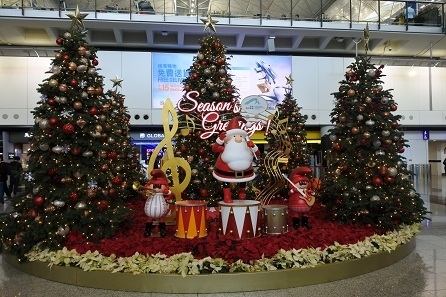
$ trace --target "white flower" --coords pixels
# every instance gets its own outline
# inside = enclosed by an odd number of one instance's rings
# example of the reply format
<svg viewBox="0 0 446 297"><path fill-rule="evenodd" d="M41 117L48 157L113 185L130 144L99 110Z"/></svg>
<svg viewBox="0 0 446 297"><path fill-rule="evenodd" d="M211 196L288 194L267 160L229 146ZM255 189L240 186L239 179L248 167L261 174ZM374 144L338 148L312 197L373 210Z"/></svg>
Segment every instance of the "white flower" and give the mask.
<svg viewBox="0 0 446 297"><path fill-rule="evenodd" d="M403 225L397 230L391 231L384 235L373 235L355 244L342 245L336 242L323 250L316 248L281 250L271 258L262 258L245 263L239 260L231 264L220 258L215 259L208 257L201 259L195 259L191 253L181 253L169 257L160 253L153 255L144 255L137 253L128 258L121 257L117 258L113 254L107 257L102 255L97 251L80 254L75 250L62 249L57 251L41 250L37 244L26 256L29 261L47 262L49 267L54 265L71 266L77 266L86 271L101 270L136 274L149 273L178 274L184 276L204 273L251 272L283 269L313 267L319 265L366 257L374 253L394 251L400 245L408 243L420 230L420 224L415 224L410 226Z"/></svg>

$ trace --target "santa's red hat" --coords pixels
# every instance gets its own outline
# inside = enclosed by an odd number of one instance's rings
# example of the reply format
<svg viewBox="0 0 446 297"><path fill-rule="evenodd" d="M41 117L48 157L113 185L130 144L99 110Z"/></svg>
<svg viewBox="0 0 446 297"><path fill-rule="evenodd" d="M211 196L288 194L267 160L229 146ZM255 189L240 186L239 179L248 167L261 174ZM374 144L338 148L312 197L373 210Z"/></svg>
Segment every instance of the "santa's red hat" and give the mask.
<svg viewBox="0 0 446 297"><path fill-rule="evenodd" d="M304 181L309 181L309 179L307 176L307 175L312 173L312 169L310 167L306 166L301 166L296 168L289 174L289 178L294 184L300 181L306 180Z"/></svg>
<svg viewBox="0 0 446 297"><path fill-rule="evenodd" d="M246 125L246 120L243 118L239 116L235 116L237 117L232 118L228 123L226 131L226 136L231 136L236 135L238 134L243 136L247 136L247 132L244 130L240 128L240 124L239 122L245 123Z"/></svg>
<svg viewBox="0 0 446 297"><path fill-rule="evenodd" d="M166 176L164 172L160 169L154 169L150 172L151 178L148 183L149 185L154 184L158 184L168 186L168 181Z"/></svg>

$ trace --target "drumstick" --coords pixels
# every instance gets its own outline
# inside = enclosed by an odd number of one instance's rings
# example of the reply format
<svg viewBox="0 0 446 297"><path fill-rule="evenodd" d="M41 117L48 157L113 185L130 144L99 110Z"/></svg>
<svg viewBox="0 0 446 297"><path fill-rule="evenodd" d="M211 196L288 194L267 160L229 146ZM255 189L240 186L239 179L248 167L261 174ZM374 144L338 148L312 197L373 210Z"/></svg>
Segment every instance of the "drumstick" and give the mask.
<svg viewBox="0 0 446 297"><path fill-rule="evenodd" d="M306 195L300 188L296 187L294 183L293 184L289 178L288 180L288 177L284 174L282 172L282 176L297 190L301 195L305 197Z"/></svg>

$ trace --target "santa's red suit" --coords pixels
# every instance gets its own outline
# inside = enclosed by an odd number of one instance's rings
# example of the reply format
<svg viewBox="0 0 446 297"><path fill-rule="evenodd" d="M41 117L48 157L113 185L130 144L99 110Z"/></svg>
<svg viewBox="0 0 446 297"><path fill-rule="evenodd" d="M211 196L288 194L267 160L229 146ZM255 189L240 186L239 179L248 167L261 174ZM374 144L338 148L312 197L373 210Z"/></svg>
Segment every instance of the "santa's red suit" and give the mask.
<svg viewBox="0 0 446 297"><path fill-rule="evenodd" d="M249 139L246 131L240 128L239 122L245 122L247 121L240 117L234 117L228 124L226 132L222 132L212 147L213 153L220 153L214 166L213 175L216 179L224 183L242 183L241 189L239 192L239 198L243 200L246 196L243 184L254 179L255 175L252 164L254 156L260 156L260 152L257 146L251 141ZM228 187L224 185L224 201L230 203L232 202L230 196Z"/></svg>
<svg viewBox="0 0 446 297"><path fill-rule="evenodd" d="M311 168L306 166L302 166L296 168L290 173L289 178L292 183L288 184L289 192L289 204L290 214L292 218L293 224L293 228L296 229L303 226L311 230L311 226L309 225L308 218L309 217L304 214L310 211L311 207L314 203L314 193L310 186L310 179L305 175L313 173L312 172Z"/></svg>

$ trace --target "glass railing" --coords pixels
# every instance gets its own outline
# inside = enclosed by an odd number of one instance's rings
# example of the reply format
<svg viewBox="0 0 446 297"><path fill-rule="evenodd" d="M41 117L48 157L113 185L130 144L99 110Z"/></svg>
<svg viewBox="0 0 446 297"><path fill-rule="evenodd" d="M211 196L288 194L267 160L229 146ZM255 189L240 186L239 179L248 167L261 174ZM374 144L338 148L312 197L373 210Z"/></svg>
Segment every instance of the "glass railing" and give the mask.
<svg viewBox="0 0 446 297"><path fill-rule="evenodd" d="M170 21L172 17L189 17L186 22L194 22L201 23L200 18L210 15L224 24L241 24L285 26L320 27L330 27L331 23L343 23L350 27L362 23L377 24L378 28L391 25L408 26L431 26L444 28L444 2L420 1L387 1L365 0L340 0L300 1L296 0L284 1L274 1L272 6L270 1L255 0L251 1L227 0L214 1L209 9L209 0L190 0L186 1L174 0L84 0L77 1L63 0L3 0L0 9L0 14L4 16L6 10L16 9L15 13L6 13L6 15L16 15L40 17L28 11L59 11L59 17L64 17L65 12L75 10L77 6L84 13L89 13L89 18L104 19L103 13L119 13L118 19L124 18L137 21L153 20L158 21ZM42 13L41 17L49 17ZM104 18L110 19L114 17L108 16Z"/></svg>

